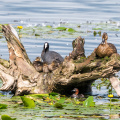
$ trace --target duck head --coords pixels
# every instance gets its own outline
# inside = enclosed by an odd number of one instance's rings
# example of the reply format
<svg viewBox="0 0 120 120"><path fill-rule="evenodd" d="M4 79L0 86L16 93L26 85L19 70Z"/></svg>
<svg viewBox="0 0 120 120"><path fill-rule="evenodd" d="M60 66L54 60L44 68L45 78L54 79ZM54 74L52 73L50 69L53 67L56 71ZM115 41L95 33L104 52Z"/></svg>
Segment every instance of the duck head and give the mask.
<svg viewBox="0 0 120 120"><path fill-rule="evenodd" d="M36 57L35 61L42 61L40 57Z"/></svg>
<svg viewBox="0 0 120 120"><path fill-rule="evenodd" d="M75 88L71 91L75 94L78 95L79 94L79 90L76 88Z"/></svg>
<svg viewBox="0 0 120 120"><path fill-rule="evenodd" d="M49 51L49 44L50 43L46 42L45 41L43 49L45 52Z"/></svg>
<svg viewBox="0 0 120 120"><path fill-rule="evenodd" d="M107 33L104 32L102 36L102 43L100 44L104 44L107 43L108 36Z"/></svg>

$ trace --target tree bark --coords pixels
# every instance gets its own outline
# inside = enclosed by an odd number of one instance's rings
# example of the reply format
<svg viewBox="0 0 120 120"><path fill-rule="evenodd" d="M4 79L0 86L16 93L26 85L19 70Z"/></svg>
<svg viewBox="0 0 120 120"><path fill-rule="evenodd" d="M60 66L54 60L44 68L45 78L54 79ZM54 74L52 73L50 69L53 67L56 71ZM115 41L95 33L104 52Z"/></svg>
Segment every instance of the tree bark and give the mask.
<svg viewBox="0 0 120 120"><path fill-rule="evenodd" d="M73 41L73 50L69 55L68 57L65 57L64 62L55 69L49 72L49 71L45 72L44 69L47 66L43 64L43 71L39 73L32 63L29 58L24 47L20 41L16 31L15 30L12 26L8 25L3 25L2 28L3 33L6 39L9 51L9 61L3 60L5 59L0 59L0 78L2 79L3 83L2 88L1 86L0 90L6 91L10 91L10 90L16 94L14 95L21 95L33 93L49 93L53 91L58 92L62 94L70 94L72 89L76 87L83 93L84 92L90 92L91 90L91 83L95 80L99 78L109 78L110 76L110 80L112 84L116 91L120 89L118 85L116 88L113 84L115 80L114 78L114 74L120 70L120 55L118 54L114 54L110 57L109 58L107 57L102 59L96 58L96 56L95 49L92 54L88 57L86 58L84 54L84 41L85 40L80 37L79 37Z"/></svg>

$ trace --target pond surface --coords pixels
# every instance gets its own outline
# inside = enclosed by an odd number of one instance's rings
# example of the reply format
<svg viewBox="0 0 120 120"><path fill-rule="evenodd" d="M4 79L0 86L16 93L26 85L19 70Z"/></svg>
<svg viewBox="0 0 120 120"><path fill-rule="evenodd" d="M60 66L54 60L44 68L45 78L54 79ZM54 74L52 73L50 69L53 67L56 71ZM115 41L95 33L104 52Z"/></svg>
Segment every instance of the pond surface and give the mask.
<svg viewBox="0 0 120 120"><path fill-rule="evenodd" d="M120 15L119 16L120 10L119 12L120 6L120 1L116 0L112 1L108 0L101 1L101 0L60 0L36 0L22 0L18 1L10 0L4 0L6 1L1 1L0 8L1 13L0 14L0 22L3 23L9 23L14 21L15 20L23 20L29 22L29 21L33 23L39 23L47 21L48 22L57 22L61 20L59 19L64 20L70 22L77 23L89 21L106 21L110 19L112 20L119 21Z"/></svg>
<svg viewBox="0 0 120 120"><path fill-rule="evenodd" d="M95 37L93 33L94 31L98 32L101 31L101 34L107 31L109 39L108 41L116 45L119 54L120 52L120 1L116 0L112 1L106 0L103 1L99 0L57 0L56 1L52 0L22 0L18 1L12 0L1 1L0 8L1 13L0 14L0 24L10 24L14 27L22 25L24 30L21 30L21 41L26 49L26 50L31 61L33 61L36 57L41 55L41 50L42 52L43 45L46 41L50 43L50 49L58 52L64 57L68 55L72 50L72 42L76 37L80 36L85 38L85 52L86 56L90 55L94 49L98 46L101 41L101 37L98 33ZM97 97L102 95L102 98L107 98L108 93L108 89L104 86L101 87L101 89L97 89L94 85L92 89L93 90L94 100L97 104L106 104L110 99L102 99ZM1 57L8 60L9 59L9 55L5 38L2 37L0 40L0 53ZM28 110L23 116L24 110L22 108L21 113L22 119L28 115L28 119L37 119L36 116L38 117L38 113L35 114L36 111L32 111L31 116ZM55 29L59 27L73 28L76 32L60 31ZM105 109L103 114L102 112L104 120L110 118L108 109ZM39 114L41 115L48 112L46 109L50 109L49 114L51 110L54 111L52 114L56 111L51 108L47 107ZM5 100L9 102L9 99L5 98L6 97L1 97L1 103ZM12 112L16 114L15 110L10 110L13 108L10 108L9 114L11 116ZM97 80L95 84L102 82L100 80ZM119 110L116 110L116 114L119 115ZM46 117L41 117L41 119L49 119ZM90 119L83 116L82 119ZM5 114L5 111L2 111L2 114ZM33 114L37 115L31 118ZM39 33L39 36L34 35ZM117 97L116 93L113 94ZM56 113L60 116L59 112ZM4 36L1 33L0 36ZM64 119L63 117L58 119ZM118 72L118 76L120 76L119 74ZM78 113L82 111L78 111ZM12 116L15 117L15 115ZM18 107L16 110L17 111ZM57 119L59 118L54 118Z"/></svg>

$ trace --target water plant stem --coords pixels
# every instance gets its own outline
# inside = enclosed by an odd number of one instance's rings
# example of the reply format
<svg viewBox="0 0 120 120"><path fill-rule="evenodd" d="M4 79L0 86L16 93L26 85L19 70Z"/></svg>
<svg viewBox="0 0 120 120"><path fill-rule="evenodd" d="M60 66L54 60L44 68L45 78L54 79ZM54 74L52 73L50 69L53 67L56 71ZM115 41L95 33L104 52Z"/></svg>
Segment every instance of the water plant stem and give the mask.
<svg viewBox="0 0 120 120"><path fill-rule="evenodd" d="M110 99L110 112L111 110L111 97Z"/></svg>

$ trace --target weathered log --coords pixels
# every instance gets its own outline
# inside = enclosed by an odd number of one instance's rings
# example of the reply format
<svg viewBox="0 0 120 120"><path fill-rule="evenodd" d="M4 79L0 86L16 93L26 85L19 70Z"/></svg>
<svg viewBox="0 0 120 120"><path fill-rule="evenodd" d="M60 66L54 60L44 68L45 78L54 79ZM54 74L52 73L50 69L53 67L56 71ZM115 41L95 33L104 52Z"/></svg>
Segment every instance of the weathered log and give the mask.
<svg viewBox="0 0 120 120"><path fill-rule="evenodd" d="M73 45L73 50L68 57L65 58L63 63L56 69L50 72L38 72L33 65L28 56L24 47L20 41L16 31L15 30L12 26L8 25L2 25L2 30L7 42L9 51L9 61L4 60L0 58L0 76L3 82L3 84L0 90L6 91L10 91L10 90L16 94L14 95L20 95L32 93L49 93L53 91L58 92L62 94L70 94L70 91L75 87L76 87L82 92L87 92L91 91L91 83L95 80L99 78L110 78L111 84L112 82L112 78L116 72L120 71L120 55L118 54L114 54L110 57L108 58L100 59L96 58L96 56L95 49L91 55L89 57L85 58L84 51L84 42L80 42L79 40L84 40L79 37L81 39L76 39L77 41L78 42L74 41L75 45ZM82 49L79 48L81 45ZM119 88L117 85L117 89ZM116 88L115 89L117 92Z"/></svg>

